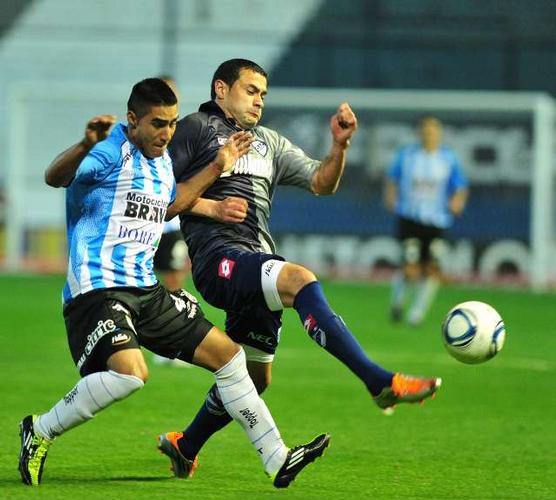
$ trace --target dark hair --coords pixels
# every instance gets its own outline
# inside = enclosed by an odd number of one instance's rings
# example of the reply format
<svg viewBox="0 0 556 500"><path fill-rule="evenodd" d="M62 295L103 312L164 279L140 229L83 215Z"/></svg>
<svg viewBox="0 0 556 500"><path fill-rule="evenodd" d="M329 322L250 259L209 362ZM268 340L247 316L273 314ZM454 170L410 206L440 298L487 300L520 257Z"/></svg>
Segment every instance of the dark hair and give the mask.
<svg viewBox="0 0 556 500"><path fill-rule="evenodd" d="M172 106L178 103L176 96L168 84L159 78L148 78L139 82L134 85L127 103L127 107L128 111L133 111L139 119L148 113L151 106Z"/></svg>
<svg viewBox="0 0 556 500"><path fill-rule="evenodd" d="M231 59L224 62L219 66L214 74L211 84L211 99L215 100L216 96L214 86L215 80L222 80L230 87L239 79L240 71L243 69L248 69L260 74L266 78L268 78L266 71L259 65L252 61L244 59Z"/></svg>

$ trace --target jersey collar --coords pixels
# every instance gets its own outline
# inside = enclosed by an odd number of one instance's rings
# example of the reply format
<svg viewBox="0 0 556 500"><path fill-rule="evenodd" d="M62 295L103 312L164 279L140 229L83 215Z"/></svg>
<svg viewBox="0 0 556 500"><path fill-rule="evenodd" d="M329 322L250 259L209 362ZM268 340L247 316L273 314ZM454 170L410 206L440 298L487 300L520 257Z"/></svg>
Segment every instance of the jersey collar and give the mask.
<svg viewBox="0 0 556 500"><path fill-rule="evenodd" d="M231 126L238 131L244 130L237 123L235 119L226 117L225 113L219 105L213 100L201 104L199 108L199 112L203 112L211 115L215 115L219 116L222 120L226 122Z"/></svg>

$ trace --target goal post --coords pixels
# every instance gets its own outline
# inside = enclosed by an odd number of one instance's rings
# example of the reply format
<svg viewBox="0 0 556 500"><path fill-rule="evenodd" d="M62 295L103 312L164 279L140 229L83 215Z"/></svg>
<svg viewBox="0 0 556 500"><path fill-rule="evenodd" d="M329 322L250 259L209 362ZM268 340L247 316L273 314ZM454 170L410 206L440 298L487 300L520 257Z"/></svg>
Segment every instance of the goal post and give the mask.
<svg viewBox="0 0 556 500"><path fill-rule="evenodd" d="M551 254L554 258L554 189L554 131L555 115L554 100L546 95L536 97L533 115L533 176L532 181L531 233L530 237L532 250L531 275L531 283L534 288L540 290L547 288L551 274L550 264Z"/></svg>

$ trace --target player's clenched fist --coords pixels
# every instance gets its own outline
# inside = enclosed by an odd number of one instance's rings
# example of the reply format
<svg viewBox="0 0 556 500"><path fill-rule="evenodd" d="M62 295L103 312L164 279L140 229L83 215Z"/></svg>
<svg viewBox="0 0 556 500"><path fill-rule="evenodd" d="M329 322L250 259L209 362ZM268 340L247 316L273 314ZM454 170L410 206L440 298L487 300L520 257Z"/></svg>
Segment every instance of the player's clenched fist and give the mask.
<svg viewBox="0 0 556 500"><path fill-rule="evenodd" d="M107 137L111 127L116 121L116 116L112 115L98 115L88 121L85 131L85 136L83 142L90 147L103 140Z"/></svg>
<svg viewBox="0 0 556 500"><path fill-rule="evenodd" d="M228 197L223 200L219 201L216 210L216 218L222 222L235 223L239 223L243 221L247 214L248 203L245 199L237 197Z"/></svg>
<svg viewBox="0 0 556 500"><path fill-rule="evenodd" d="M330 124L332 135L335 142L343 146L349 146L349 140L357 128L357 118L347 102L343 102L338 108L337 112L331 117Z"/></svg>

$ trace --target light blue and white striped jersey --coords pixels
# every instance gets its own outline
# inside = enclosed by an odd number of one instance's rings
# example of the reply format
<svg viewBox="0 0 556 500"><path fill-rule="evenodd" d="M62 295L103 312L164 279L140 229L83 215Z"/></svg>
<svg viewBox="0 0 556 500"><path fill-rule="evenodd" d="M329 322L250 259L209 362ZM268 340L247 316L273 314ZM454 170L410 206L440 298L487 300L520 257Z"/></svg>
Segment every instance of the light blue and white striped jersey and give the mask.
<svg viewBox="0 0 556 500"><path fill-rule="evenodd" d="M163 233L173 232L180 231L180 221L179 216L177 216L172 219L166 222L163 229Z"/></svg>
<svg viewBox="0 0 556 500"><path fill-rule="evenodd" d="M69 255L67 280L63 292L64 303L77 296L92 290L122 286L144 287L156 284L157 280L153 271L153 259L162 231L167 207L175 198L176 186L168 153L156 159L148 159L126 138L126 126L118 123L107 138L92 149L81 163L66 193L67 236Z"/></svg>
<svg viewBox="0 0 556 500"><path fill-rule="evenodd" d="M395 160L386 175L398 185L398 197L395 211L397 215L425 225L430 225L442 228L447 228L453 223L453 217L448 208L449 199L455 192L466 187L467 182L454 151L446 146L441 146L436 151L428 152L419 145L411 145L402 148L398 153Z"/></svg>

